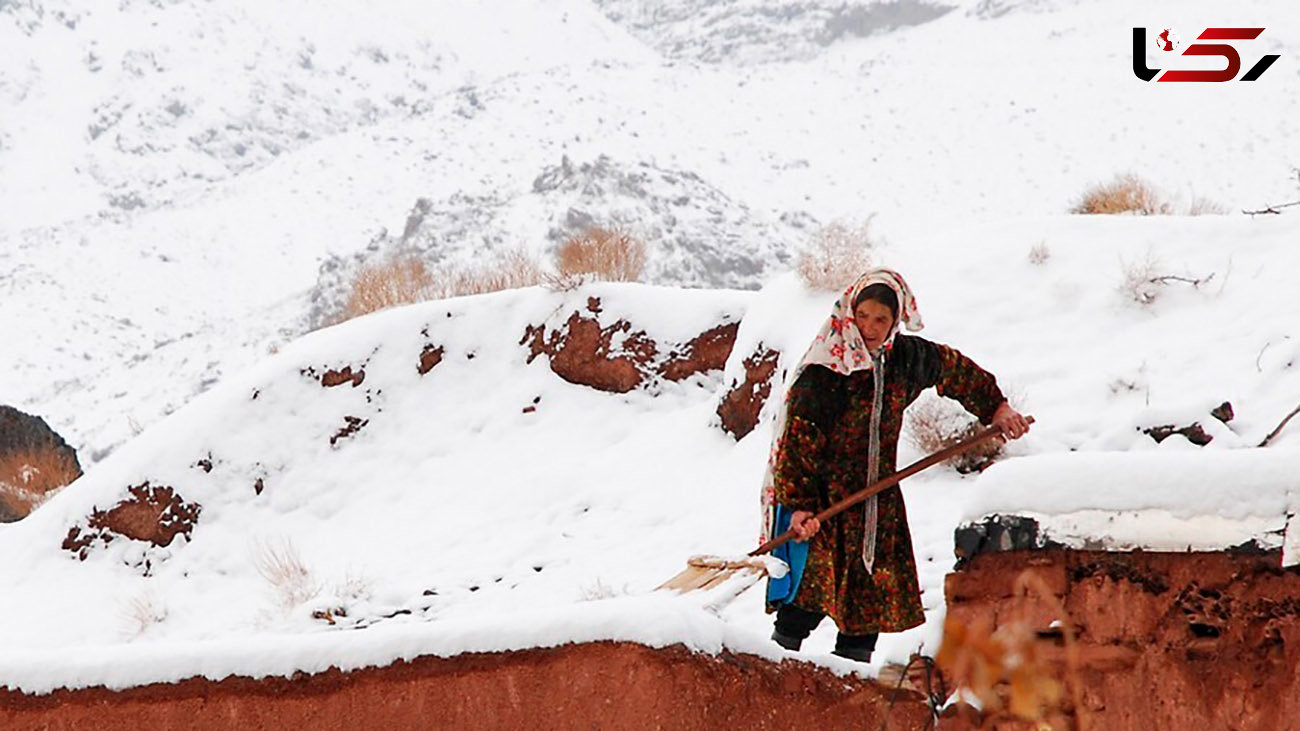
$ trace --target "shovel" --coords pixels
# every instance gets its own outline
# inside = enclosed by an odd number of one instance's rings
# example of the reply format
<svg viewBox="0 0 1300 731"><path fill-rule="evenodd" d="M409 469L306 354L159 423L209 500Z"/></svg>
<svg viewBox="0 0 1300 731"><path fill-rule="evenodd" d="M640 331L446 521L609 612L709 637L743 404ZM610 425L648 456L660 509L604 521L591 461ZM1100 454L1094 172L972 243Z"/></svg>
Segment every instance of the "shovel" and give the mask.
<svg viewBox="0 0 1300 731"><path fill-rule="evenodd" d="M783 561L766 555L779 546L796 537L794 530L790 529L780 535L764 543L746 555L739 557L696 555L687 560L687 568L658 586L654 591L669 590L683 594L715 588L725 584L731 589L728 599L737 595L767 574L779 579L788 570ZM990 426L970 437L921 459L905 468L866 487L813 516L819 521L823 522L910 476L982 443L1001 436L1001 428ZM1030 425L1035 421L1032 416L1027 416L1026 420Z"/></svg>

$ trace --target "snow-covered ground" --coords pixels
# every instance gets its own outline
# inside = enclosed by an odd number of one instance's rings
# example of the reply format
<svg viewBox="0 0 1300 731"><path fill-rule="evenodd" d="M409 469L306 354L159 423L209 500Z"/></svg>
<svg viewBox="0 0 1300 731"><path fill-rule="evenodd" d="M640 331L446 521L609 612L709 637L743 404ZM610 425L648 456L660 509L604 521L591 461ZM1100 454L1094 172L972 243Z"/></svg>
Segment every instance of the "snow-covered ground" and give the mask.
<svg viewBox="0 0 1300 731"><path fill-rule="evenodd" d="M398 235L419 198L430 202L417 242L432 258L455 260L518 244L544 255L567 225L587 217L643 226L657 283L742 289L600 286L607 310L666 340L686 340L730 313L746 314L729 373L759 340L797 357L831 301L783 273L794 248L821 222L879 212L877 260L901 270L916 289L930 338L953 345L996 374L1015 405L1038 420L1030 435L1008 447L1007 465L1084 453L1108 476L1139 451L1193 460L1251 447L1300 401L1300 299L1295 284L1300 212L1250 218L1235 211L1299 198L1300 43L1290 2L1143 4L961 0L940 14L918 4L896 19L869 3L803 3L803 10L769 14L762 3L514 1L489 14L476 3L219 3L85 5L18 0L0 7L0 338L6 354L0 401L43 416L81 450L88 474L26 520L0 530L0 684L31 689L379 663L416 653L523 647L602 637L762 652L776 658L756 589L714 616L685 601L642 595L696 553L738 553L753 545L768 424L736 444L713 424L722 374L615 396L564 383L517 345L525 327L583 306L589 293L508 292L382 313L304 336L321 266ZM935 468L905 486L929 621L922 629L883 638L876 665L937 642L954 526L983 507L1002 509L1046 470L1027 469L975 504L984 479ZM1177 26L1186 41L1206 25L1268 26L1242 58L1280 52L1282 59L1254 84L1142 84L1130 72L1130 27ZM192 536L160 551L120 539L78 561L59 545L70 529L147 479L204 506ZM1145 175L1182 206L1206 196L1233 213L1219 217L1072 217L1063 213L1085 186L1129 170ZM1187 515L1169 481L1081 496L1075 479L1032 491L1036 511L1145 510ZM257 565L291 544L310 571L302 602L274 590ZM1179 435L1156 445L1140 429L1193 421L1215 436L1204 455ZM1273 501L1222 520L1296 511L1296 486L1267 479ZM325 389L299 372L364 363L365 382ZM1125 273L1146 267L1171 279L1141 305L1123 288ZM415 371L426 328L446 358L425 377ZM835 665L828 622L803 655ZM1300 449L1296 422L1268 450ZM1222 426L1207 413L1227 399L1237 418ZM348 415L369 422L330 447ZM334 626L311 615L344 606ZM404 610L365 629L342 629ZM922 456L904 444L900 464ZM1148 65L1169 65L1152 46Z"/></svg>

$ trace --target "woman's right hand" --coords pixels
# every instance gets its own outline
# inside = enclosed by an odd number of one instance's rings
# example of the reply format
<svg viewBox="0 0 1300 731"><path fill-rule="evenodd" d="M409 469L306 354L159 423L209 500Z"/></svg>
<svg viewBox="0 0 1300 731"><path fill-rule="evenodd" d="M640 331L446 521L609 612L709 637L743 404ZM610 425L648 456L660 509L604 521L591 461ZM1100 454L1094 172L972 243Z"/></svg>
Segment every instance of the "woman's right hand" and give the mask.
<svg viewBox="0 0 1300 731"><path fill-rule="evenodd" d="M820 527L820 522L814 517L814 514L808 511L795 511L791 517L790 528L794 531L795 541L805 541L811 539L818 531Z"/></svg>

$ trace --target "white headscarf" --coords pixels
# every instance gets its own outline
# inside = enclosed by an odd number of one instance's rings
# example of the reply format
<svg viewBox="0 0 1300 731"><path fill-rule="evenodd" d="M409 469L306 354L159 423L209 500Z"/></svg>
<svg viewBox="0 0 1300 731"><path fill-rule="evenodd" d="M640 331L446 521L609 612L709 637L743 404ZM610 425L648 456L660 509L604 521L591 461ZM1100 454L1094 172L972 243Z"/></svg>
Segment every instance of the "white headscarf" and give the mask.
<svg viewBox="0 0 1300 731"><path fill-rule="evenodd" d="M822 365L843 376L861 370L876 370L873 409L871 421L867 481L851 489L861 489L879 478L878 467L880 400L883 394L884 354L892 349L894 339L902 325L912 332L921 330L924 326L911 289L901 275L892 269L877 267L867 271L843 292L834 305L830 316L821 328L807 351L789 376L784 396L777 412L772 446L763 480L762 497L764 520L763 541L772 537L775 508L774 470L784 437L790 388L808 365ZM880 282L894 289L899 304L898 314L880 349L874 354L869 351L854 323L853 302L864 288ZM866 500L863 554L864 564L869 572L874 568L877 509L877 500L874 496Z"/></svg>

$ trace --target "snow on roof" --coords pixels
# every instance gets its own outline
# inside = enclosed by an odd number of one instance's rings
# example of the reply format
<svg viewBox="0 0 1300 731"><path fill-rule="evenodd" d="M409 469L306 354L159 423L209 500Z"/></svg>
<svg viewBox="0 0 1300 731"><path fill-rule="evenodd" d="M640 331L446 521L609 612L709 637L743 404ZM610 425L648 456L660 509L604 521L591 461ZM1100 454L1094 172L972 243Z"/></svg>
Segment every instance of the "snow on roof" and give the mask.
<svg viewBox="0 0 1300 731"><path fill-rule="evenodd" d="M1036 519L1042 537L1070 546L1113 549L1142 548L1156 550L1215 550L1253 541L1267 548L1281 548L1286 524L1300 502L1300 450L1258 448L1246 449L1054 453L1010 459L994 464L978 478L961 515L964 523L978 522L992 515L1017 515ZM1283 563L1297 562L1294 535Z"/></svg>

